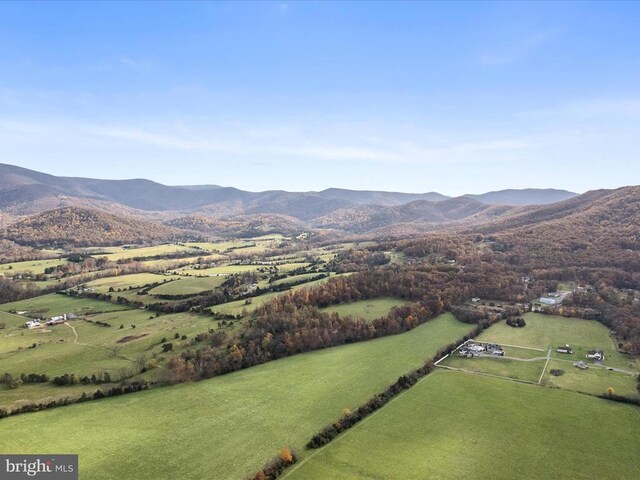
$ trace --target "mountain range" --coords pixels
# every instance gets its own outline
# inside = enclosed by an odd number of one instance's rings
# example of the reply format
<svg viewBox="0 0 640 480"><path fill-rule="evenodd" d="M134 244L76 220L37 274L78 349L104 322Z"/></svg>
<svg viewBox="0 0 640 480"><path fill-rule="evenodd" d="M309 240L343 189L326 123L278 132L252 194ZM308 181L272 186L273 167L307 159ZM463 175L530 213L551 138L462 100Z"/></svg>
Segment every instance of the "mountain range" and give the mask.
<svg viewBox="0 0 640 480"><path fill-rule="evenodd" d="M625 187L614 190L598 190L579 195L563 190L542 189L508 190L452 198L435 192L419 194L390 192L329 189L318 192L295 192L277 191L251 192L213 185L191 186L168 186L142 179L124 180L104 180L55 176L0 163L0 237L24 245L89 245L162 241L188 236L251 236L274 232L291 233L312 229L373 236L402 236L438 230L449 230L489 234L532 235L538 231L551 235L571 227L578 231L597 230L603 221L625 227L618 242L635 245L635 220L640 220L640 187Z"/></svg>
<svg viewBox="0 0 640 480"><path fill-rule="evenodd" d="M344 216L350 214L344 209L355 209L354 213L380 208L389 215L410 216L427 209L426 216L437 220L457 202L436 207L437 203L457 200L466 209L481 209L480 205L535 205L552 203L574 197L575 193L562 190L544 189L509 190L453 198L434 192L417 194L411 193L372 191L360 191L332 188L316 192L290 192L279 190L255 192L214 185L186 186L168 186L144 179L112 180L55 176L6 164L0 164L0 211L15 218L63 207L80 207L141 216L154 213L161 219L199 213L215 218L228 218L238 215L276 214L292 217L302 221L321 219L321 223L332 223L331 215ZM393 208L415 203L414 207L393 212Z"/></svg>

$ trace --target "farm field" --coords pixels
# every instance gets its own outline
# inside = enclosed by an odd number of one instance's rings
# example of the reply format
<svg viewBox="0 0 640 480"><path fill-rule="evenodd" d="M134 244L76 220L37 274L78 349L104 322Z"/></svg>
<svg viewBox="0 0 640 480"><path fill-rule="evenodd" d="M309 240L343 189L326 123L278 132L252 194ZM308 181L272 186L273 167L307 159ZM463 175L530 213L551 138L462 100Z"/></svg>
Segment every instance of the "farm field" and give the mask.
<svg viewBox="0 0 640 480"><path fill-rule="evenodd" d="M619 395L636 398L640 397L636 387L638 375L637 373L631 374L614 371L610 371L605 368L592 366L585 370L579 369L573 366L572 362L565 362L557 360L551 360L542 381L543 385L561 388L593 394L604 394L610 386L614 388L614 392ZM556 369L563 370L564 374L560 376L554 376L550 374L550 369Z"/></svg>
<svg viewBox="0 0 640 480"><path fill-rule="evenodd" d="M40 274L44 273L45 269L49 267L54 267L68 263L68 260L66 258L62 259L35 260L19 262L0 264L0 271L6 275L12 275L29 271L34 274Z"/></svg>
<svg viewBox="0 0 640 480"><path fill-rule="evenodd" d="M640 450L640 434L637 411L633 407L575 393L457 372L438 370L358 425L325 447L310 454L281 478L290 479L364 479L376 478L395 479L418 478L457 479L463 478L520 479L561 478L583 479L592 478L636 478L638 469L636 452ZM588 441L594 431L605 441L598 442Z"/></svg>
<svg viewBox="0 0 640 480"><path fill-rule="evenodd" d="M317 276L322 273L309 273L307 274L302 274L284 278L277 280L269 284L267 281L267 286L269 285L276 286L299 282L310 279Z"/></svg>
<svg viewBox="0 0 640 480"><path fill-rule="evenodd" d="M157 364L163 364L162 340L171 342L174 346L173 354L178 354L189 346L189 342L196 334L218 328L212 317L185 313L161 315L157 317L144 310L136 309L87 316L87 321L81 319L69 321L67 325L59 325L37 329L20 329L20 317L9 318L10 314L0 315L0 320L7 324L0 346L0 360L3 371L18 377L21 373L46 373L50 378L67 373L79 376L109 372L113 378L123 369L129 369L132 375L138 372L137 360L143 356L147 360L155 356ZM29 399L39 399L49 395L62 395L73 392L69 387L52 387L47 384L38 384L26 389L22 386L10 397L0 394L0 405L7 405L8 398ZM93 392L96 386L85 386L84 391ZM107 327L94 323L99 321L112 326ZM37 348L28 348L35 343ZM186 334L187 340L181 339Z"/></svg>
<svg viewBox="0 0 640 480"><path fill-rule="evenodd" d="M124 275L104 278L92 281L86 284L88 288L92 288L96 291L102 293L107 293L109 288L120 289L137 288L149 284L160 282L164 282L169 280L173 280L181 277L175 276L169 276L150 273L140 273L136 274Z"/></svg>
<svg viewBox="0 0 640 480"><path fill-rule="evenodd" d="M469 358L456 356L455 353L439 364L441 365L479 373L483 373L516 379L529 382L537 383L547 360L524 361L502 358L481 357Z"/></svg>
<svg viewBox="0 0 640 480"><path fill-rule="evenodd" d="M509 327L504 322L496 323L476 338L480 341L524 345L529 348L521 348L510 346L504 347L506 357L513 357L529 361L519 361L508 358L476 357L472 358L460 357L454 353L442 362L442 366L462 369L472 372L489 374L538 383L546 361L539 357L546 357L546 351L529 349L538 342L542 346L551 346L551 359L542 377L541 384L591 394L603 394L611 386L617 394L637 398L637 379L640 372L637 361L615 351L613 342L605 328L599 323L584 320L533 314L526 314L527 325L522 328ZM595 345L604 346L607 357L603 366L594 365L592 361L585 358L586 351L591 348L584 345ZM574 349L574 354L565 354L557 353L554 346L563 345L568 342ZM578 369L573 364L580 360L584 361L590 367L585 370ZM551 375L551 369L563 370L564 374L559 376ZM555 342L557 338L567 339L562 342ZM610 371L607 367L618 369L621 371Z"/></svg>
<svg viewBox="0 0 640 480"><path fill-rule="evenodd" d="M8 312L12 310L21 311L26 311L26 316L39 314L45 317L49 317L59 315L66 313L74 313L78 315L100 312L126 310L132 308L108 302L96 300L88 298L79 298L67 295L53 293L11 303L0 304L0 310Z"/></svg>
<svg viewBox="0 0 640 480"><path fill-rule="evenodd" d="M189 242L184 244L189 247L194 247L209 251L222 253L230 249L241 249L253 246L255 242L243 241L230 241L226 242Z"/></svg>
<svg viewBox="0 0 640 480"><path fill-rule="evenodd" d="M500 343L545 349L552 348L552 357L562 359L576 361L580 360L587 361L585 357L588 350L599 348L603 349L606 357L604 364L608 366L638 370L638 362L625 355L616 351L614 340L610 337L608 329L601 324L593 320L585 320L532 313L527 313L524 317L526 321L526 326L522 328L513 328L501 322L484 331L477 339L481 341ZM571 345L574 351L573 355L560 354L555 351L557 347L567 344Z"/></svg>
<svg viewBox="0 0 640 480"><path fill-rule="evenodd" d="M215 277L197 277L193 278L173 277L177 279L149 290L149 294L154 295L188 295L197 294L204 291L211 291L221 286L223 282L227 279L225 276L219 276Z"/></svg>
<svg viewBox="0 0 640 480"><path fill-rule="evenodd" d="M370 321L387 315L392 308L405 305L410 302L401 299L393 298L378 298L341 304L324 308L322 311L328 313L336 313L342 317L347 316L351 316L355 318L359 318Z"/></svg>
<svg viewBox="0 0 640 480"><path fill-rule="evenodd" d="M131 258L143 258L176 253L181 252L190 252L195 255L198 254L198 250L175 244L164 244L155 246L133 248L113 247L108 250L113 252L105 255L98 255L98 257L104 256L113 261Z"/></svg>
<svg viewBox="0 0 640 480"><path fill-rule="evenodd" d="M309 266L309 263L288 263L280 265L228 265L209 268L205 269L191 270L186 269L182 272L186 275L228 275L238 273L249 272L268 271L277 268L278 271L283 272L287 272Z"/></svg>
<svg viewBox="0 0 640 480"><path fill-rule="evenodd" d="M128 478L133 470L142 479L247 478L285 446L292 447L305 456L303 445L317 430L340 415L344 407L354 408L395 380L400 375L420 365L441 346L457 339L469 331L470 327L445 314L404 334L298 355L201 382L170 387L3 419L0 434L0 450L40 453L66 451L78 452L81 459L81 477L95 479Z"/></svg>

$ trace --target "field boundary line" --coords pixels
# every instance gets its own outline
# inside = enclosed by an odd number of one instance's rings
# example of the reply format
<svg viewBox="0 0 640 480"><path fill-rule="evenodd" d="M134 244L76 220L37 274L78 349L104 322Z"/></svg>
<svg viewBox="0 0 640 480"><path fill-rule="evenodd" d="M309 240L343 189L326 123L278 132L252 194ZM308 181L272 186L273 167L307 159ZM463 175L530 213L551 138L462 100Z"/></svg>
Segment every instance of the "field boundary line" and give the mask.
<svg viewBox="0 0 640 480"><path fill-rule="evenodd" d="M312 454L305 458L300 462L295 464L293 468L284 474L281 478L286 478L290 475L306 462L322 451L327 447L336 443L372 418L406 393L411 390L420 383L426 379L428 379L434 371L418 380L411 388L403 391L398 395L397 395L384 405L366 418L359 422L332 441L331 441L320 448L315 450Z"/></svg>
<svg viewBox="0 0 640 480"><path fill-rule="evenodd" d="M439 368L445 369L453 371L457 371L469 374L481 376L485 376L519 383L523 383L533 385L540 385L533 381L519 379L492 374L483 372L479 372L465 369L447 366L438 365Z"/></svg>
<svg viewBox="0 0 640 480"><path fill-rule="evenodd" d="M538 351L544 352L546 350L538 348L530 347L515 345L511 345L498 342L494 342L501 346L508 347L524 349ZM488 342L484 341L480 343L490 343L492 342Z"/></svg>
<svg viewBox="0 0 640 480"><path fill-rule="evenodd" d="M550 347L547 353L547 360L544 367L542 372L538 381L538 385L541 385L542 380L547 367L549 362L551 359L551 349Z"/></svg>

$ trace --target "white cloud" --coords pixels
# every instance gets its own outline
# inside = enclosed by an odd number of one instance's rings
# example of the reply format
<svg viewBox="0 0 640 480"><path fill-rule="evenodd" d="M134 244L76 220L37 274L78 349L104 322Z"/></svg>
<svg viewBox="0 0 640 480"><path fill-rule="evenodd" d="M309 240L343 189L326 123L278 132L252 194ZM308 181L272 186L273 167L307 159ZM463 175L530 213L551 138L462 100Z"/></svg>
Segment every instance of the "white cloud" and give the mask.
<svg viewBox="0 0 640 480"><path fill-rule="evenodd" d="M558 35L548 32L538 32L515 41L507 43L496 48L485 50L478 55L478 62L483 65L488 66L498 66L514 62L524 57L553 40Z"/></svg>

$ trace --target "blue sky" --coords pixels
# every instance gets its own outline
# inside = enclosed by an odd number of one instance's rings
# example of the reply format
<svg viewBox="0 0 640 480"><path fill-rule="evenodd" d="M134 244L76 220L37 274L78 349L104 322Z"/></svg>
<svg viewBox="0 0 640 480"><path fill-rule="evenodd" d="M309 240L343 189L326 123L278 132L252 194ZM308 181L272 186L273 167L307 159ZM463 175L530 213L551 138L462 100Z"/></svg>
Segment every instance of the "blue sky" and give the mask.
<svg viewBox="0 0 640 480"><path fill-rule="evenodd" d="M107 178L147 178L168 184L215 184L250 189L319 190L330 187L420 192L437 191L452 195L510 188L541 187L564 188L575 191L640 184L640 3L510 3L262 2L226 3L78 2L0 3L0 161L55 174Z"/></svg>

